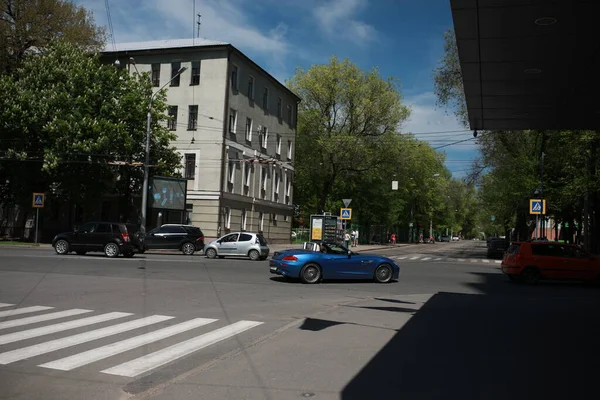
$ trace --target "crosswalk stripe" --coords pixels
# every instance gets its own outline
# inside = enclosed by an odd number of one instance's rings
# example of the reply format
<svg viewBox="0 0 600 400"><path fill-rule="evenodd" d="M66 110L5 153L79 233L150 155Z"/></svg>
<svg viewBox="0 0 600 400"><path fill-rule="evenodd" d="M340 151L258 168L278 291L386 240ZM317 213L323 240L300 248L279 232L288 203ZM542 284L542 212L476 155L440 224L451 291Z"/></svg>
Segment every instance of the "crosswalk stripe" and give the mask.
<svg viewBox="0 0 600 400"><path fill-rule="evenodd" d="M471 262L475 263L479 261L479 259L471 259Z"/></svg>
<svg viewBox="0 0 600 400"><path fill-rule="evenodd" d="M499 264L503 261L499 260L495 260L496 265L497 264Z"/></svg>
<svg viewBox="0 0 600 400"><path fill-rule="evenodd" d="M100 372L108 374L129 377L134 377L154 369L182 357L236 335L247 330L262 324L262 322L248 321L243 320L208 333L188 340L124 363L111 368L106 369Z"/></svg>
<svg viewBox="0 0 600 400"><path fill-rule="evenodd" d="M117 312L113 312L109 313L103 314L97 316L89 317L57 324L27 330L4 335L0 336L0 345L37 337L49 334L85 326L107 321L132 315L131 313Z"/></svg>
<svg viewBox="0 0 600 400"><path fill-rule="evenodd" d="M69 347L139 328L174 318L170 316L154 315L135 320L87 332L26 347L3 353L0 353L0 364L4 365L7 364L47 353Z"/></svg>
<svg viewBox="0 0 600 400"><path fill-rule="evenodd" d="M485 263L489 263L490 261L486 259L484 259L483 262Z"/></svg>
<svg viewBox="0 0 600 400"><path fill-rule="evenodd" d="M413 257L411 258L409 259L411 260L417 260L421 257Z"/></svg>
<svg viewBox="0 0 600 400"><path fill-rule="evenodd" d="M185 322L131 338L77 354L54 361L39 365L41 367L59 370L67 371L107 358L139 347L193 329L218 321L214 319L197 318Z"/></svg>
<svg viewBox="0 0 600 400"><path fill-rule="evenodd" d="M0 322L0 329L3 329L21 326L35 323L57 319L92 312L92 310L80 309L73 309L69 310L57 312L36 316L17 319L8 321Z"/></svg>
<svg viewBox="0 0 600 400"><path fill-rule="evenodd" d="M441 258L438 258L434 259L434 261L438 261L443 259Z"/></svg>
<svg viewBox="0 0 600 400"><path fill-rule="evenodd" d="M466 260L464 259L458 259L459 262L463 262Z"/></svg>
<svg viewBox="0 0 600 400"><path fill-rule="evenodd" d="M5 307L14 306L14 304L2 303L0 303L0 308Z"/></svg>
<svg viewBox="0 0 600 400"><path fill-rule="evenodd" d="M10 317L10 316L23 314L35 312L49 310L47 309L52 309L55 307L39 306L32 306L30 307L18 308L16 309L4 311L0 311L0 317Z"/></svg>
<svg viewBox="0 0 600 400"><path fill-rule="evenodd" d="M427 261L432 259L429 257L425 257L427 258L423 258L422 261Z"/></svg>

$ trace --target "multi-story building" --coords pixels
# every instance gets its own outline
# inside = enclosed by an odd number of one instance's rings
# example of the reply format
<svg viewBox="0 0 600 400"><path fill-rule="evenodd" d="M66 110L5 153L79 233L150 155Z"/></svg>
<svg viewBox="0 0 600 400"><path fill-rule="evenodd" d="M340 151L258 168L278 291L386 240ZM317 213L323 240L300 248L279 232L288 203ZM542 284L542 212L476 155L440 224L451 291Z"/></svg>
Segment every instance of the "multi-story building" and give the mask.
<svg viewBox="0 0 600 400"><path fill-rule="evenodd" d="M174 144L181 156L181 173L187 180L186 221L200 227L207 237L216 237L230 231L243 230L261 232L272 242L289 242L291 233L296 122L299 98L270 74L230 44L200 39L180 39L135 43L116 44L116 51L110 44L102 54L107 62L119 61L121 68L130 68L130 72L149 72L152 84L157 90L171 80L183 66L188 68L167 86L168 120L168 128L176 132L177 138ZM162 222L179 222L181 214L162 212ZM152 210L154 217L161 210Z"/></svg>

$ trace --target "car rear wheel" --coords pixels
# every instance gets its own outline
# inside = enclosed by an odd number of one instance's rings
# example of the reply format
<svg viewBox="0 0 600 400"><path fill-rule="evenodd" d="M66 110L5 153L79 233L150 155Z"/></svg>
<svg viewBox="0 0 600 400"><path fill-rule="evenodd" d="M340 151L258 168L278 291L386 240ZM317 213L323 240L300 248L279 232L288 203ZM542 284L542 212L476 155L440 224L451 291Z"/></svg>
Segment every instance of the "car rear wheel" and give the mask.
<svg viewBox="0 0 600 400"><path fill-rule="evenodd" d="M211 248L210 248L206 250L205 253L207 257L208 258L212 259L216 258L217 254L215 249Z"/></svg>
<svg viewBox="0 0 600 400"><path fill-rule="evenodd" d="M313 284L318 282L321 278L321 271L318 265L310 263L303 267L300 274L300 278L303 283L308 284Z"/></svg>
<svg viewBox="0 0 600 400"><path fill-rule="evenodd" d="M68 253L69 251L69 245L67 241L62 239L60 240L58 240L55 244L55 249L56 253L60 255L64 255Z"/></svg>
<svg viewBox="0 0 600 400"><path fill-rule="evenodd" d="M538 283L540 279L540 274L537 268L533 267L528 267L523 270L523 271L520 276L523 281L524 282L531 285L534 285Z"/></svg>
<svg viewBox="0 0 600 400"><path fill-rule="evenodd" d="M182 249L183 254L188 255L193 255L195 251L195 247L192 242L187 242L183 244Z"/></svg>
<svg viewBox="0 0 600 400"><path fill-rule="evenodd" d="M376 270L374 276L375 281L379 283L387 283L391 281L393 273L391 267L387 264L381 264Z"/></svg>
<svg viewBox="0 0 600 400"><path fill-rule="evenodd" d="M254 249L249 251L248 256L252 261L256 261L260 259L260 254L256 249L255 251Z"/></svg>
<svg viewBox="0 0 600 400"><path fill-rule="evenodd" d="M117 245L117 244L111 242L106 244L104 248L104 252L107 257L112 258L117 257L119 254L119 249Z"/></svg>

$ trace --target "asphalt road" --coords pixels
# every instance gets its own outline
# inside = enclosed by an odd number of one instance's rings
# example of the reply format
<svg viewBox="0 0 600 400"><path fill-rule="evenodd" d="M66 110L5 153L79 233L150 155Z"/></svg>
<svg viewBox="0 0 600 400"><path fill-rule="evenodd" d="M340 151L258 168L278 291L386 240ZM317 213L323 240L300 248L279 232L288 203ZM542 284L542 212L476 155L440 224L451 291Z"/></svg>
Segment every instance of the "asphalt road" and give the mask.
<svg viewBox="0 0 600 400"><path fill-rule="evenodd" d="M292 284L269 274L267 261L252 262L244 259L207 259L202 256L146 254L129 259L108 259L101 256L57 256L51 248L0 248L0 399L199 399L280 399L310 397L322 399L407 398L535 398L538 393L547 398L586 392L585 377L598 370L598 362L589 364L598 351L594 342L600 331L597 320L600 289L576 284L545 284L534 287L512 284L500 273L497 262L485 258L485 243L468 241L385 249L376 252L395 258L401 267L400 281L384 285L367 282L327 282L317 285ZM578 387L565 394L557 386L562 370ZM553 390L544 389L552 381Z"/></svg>

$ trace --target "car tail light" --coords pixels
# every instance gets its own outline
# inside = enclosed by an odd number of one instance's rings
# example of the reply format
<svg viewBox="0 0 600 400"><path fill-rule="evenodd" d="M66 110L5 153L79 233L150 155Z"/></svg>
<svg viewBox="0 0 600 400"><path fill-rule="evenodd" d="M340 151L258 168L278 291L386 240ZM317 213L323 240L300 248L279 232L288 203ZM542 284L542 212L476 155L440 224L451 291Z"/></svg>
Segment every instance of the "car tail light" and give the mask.
<svg viewBox="0 0 600 400"><path fill-rule="evenodd" d="M122 235L121 235L124 242L129 242L130 240L130 235L127 233L122 233Z"/></svg>
<svg viewBox="0 0 600 400"><path fill-rule="evenodd" d="M197 238L197 241L204 241L204 236L201 236Z"/></svg>
<svg viewBox="0 0 600 400"><path fill-rule="evenodd" d="M293 256L286 256L281 260L286 261L297 261L298 259L297 257Z"/></svg>

